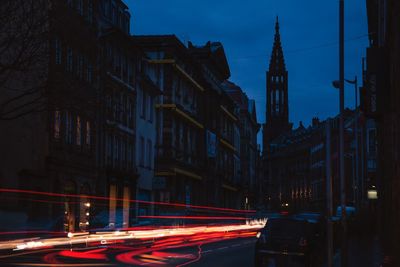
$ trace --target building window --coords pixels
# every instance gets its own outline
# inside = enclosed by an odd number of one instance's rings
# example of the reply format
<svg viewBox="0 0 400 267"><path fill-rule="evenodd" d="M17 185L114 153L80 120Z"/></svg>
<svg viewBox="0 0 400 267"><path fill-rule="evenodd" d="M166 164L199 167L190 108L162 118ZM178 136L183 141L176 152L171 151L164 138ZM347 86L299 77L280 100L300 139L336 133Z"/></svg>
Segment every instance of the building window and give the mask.
<svg viewBox="0 0 400 267"><path fill-rule="evenodd" d="M126 125L127 121L127 98L125 94L121 94L121 117L120 119L123 124Z"/></svg>
<svg viewBox="0 0 400 267"><path fill-rule="evenodd" d="M83 0L77 0L77 10L80 15L83 15Z"/></svg>
<svg viewBox="0 0 400 267"><path fill-rule="evenodd" d="M369 129L368 132L368 153L370 157L374 157L376 154L376 129Z"/></svg>
<svg viewBox="0 0 400 267"><path fill-rule="evenodd" d="M275 110L276 114L279 114L280 112L280 90L278 89L276 90L275 91L275 108L276 106Z"/></svg>
<svg viewBox="0 0 400 267"><path fill-rule="evenodd" d="M128 63L128 84L131 86L133 86L133 77L132 72L133 74L132 69L132 63L130 60Z"/></svg>
<svg viewBox="0 0 400 267"><path fill-rule="evenodd" d="M114 159L115 165L119 164L120 148L120 141L118 137L114 137Z"/></svg>
<svg viewBox="0 0 400 267"><path fill-rule="evenodd" d="M61 119L61 112L58 110L56 110L54 116L54 137L55 139L59 139L60 137Z"/></svg>
<svg viewBox="0 0 400 267"><path fill-rule="evenodd" d="M117 13L115 5L113 3L112 7L111 14L112 23L115 25L118 23L116 23L117 21Z"/></svg>
<svg viewBox="0 0 400 267"><path fill-rule="evenodd" d="M57 65L61 64L61 59L62 55L61 44L60 40L57 37L55 40L55 62Z"/></svg>
<svg viewBox="0 0 400 267"><path fill-rule="evenodd" d="M67 144L71 144L72 142L72 117L70 113L70 112L67 111L65 115L65 132L66 130L65 139L67 140L65 140Z"/></svg>
<svg viewBox="0 0 400 267"><path fill-rule="evenodd" d="M68 47L67 50L66 68L67 71L72 72L73 70L73 53L72 48Z"/></svg>
<svg viewBox="0 0 400 267"><path fill-rule="evenodd" d="M88 61L87 63L86 70L86 81L90 83L92 83L93 77L93 68L92 64Z"/></svg>
<svg viewBox="0 0 400 267"><path fill-rule="evenodd" d="M88 0L88 7L87 18L90 23L94 22L93 21L93 0Z"/></svg>
<svg viewBox="0 0 400 267"><path fill-rule="evenodd" d="M91 126L89 121L86 121L86 135L85 142L87 146L90 146L91 142Z"/></svg>
<svg viewBox="0 0 400 267"><path fill-rule="evenodd" d="M106 163L108 164L112 163L112 147L113 149L112 142L113 140L111 135L109 134L107 134L107 138L106 143L107 141L106 148Z"/></svg>
<svg viewBox="0 0 400 267"><path fill-rule="evenodd" d="M123 164L123 168L127 167L126 166L126 153L127 147L126 149L127 143L125 140L121 140L121 160Z"/></svg>
<svg viewBox="0 0 400 267"><path fill-rule="evenodd" d="M152 142L149 138L149 140L147 140L147 166L148 168L152 168Z"/></svg>
<svg viewBox="0 0 400 267"><path fill-rule="evenodd" d="M147 97L145 91L142 91L142 97L141 112L141 117L145 119L146 117L146 103Z"/></svg>
<svg viewBox="0 0 400 267"><path fill-rule="evenodd" d="M151 122L153 121L153 117L154 101L154 97L149 95L149 121Z"/></svg>
<svg viewBox="0 0 400 267"><path fill-rule="evenodd" d="M132 145L131 143L128 143L127 152L127 160L128 168L129 170L132 166L133 156L132 158L133 153L131 152L133 152Z"/></svg>
<svg viewBox="0 0 400 267"><path fill-rule="evenodd" d="M140 166L144 166L145 152L145 141L143 137L141 135L140 140Z"/></svg>
<svg viewBox="0 0 400 267"><path fill-rule="evenodd" d="M133 128L133 124L134 110L133 101L130 99L128 99L128 103L127 120L127 124L129 128Z"/></svg>
<svg viewBox="0 0 400 267"><path fill-rule="evenodd" d="M84 57L82 55L78 55L77 60L77 66L76 73L77 71L77 76L82 79L83 77L83 67Z"/></svg>
<svg viewBox="0 0 400 267"><path fill-rule="evenodd" d="M143 94L142 90L138 89L137 100L137 108L140 115L141 117L142 103L142 98Z"/></svg>
<svg viewBox="0 0 400 267"><path fill-rule="evenodd" d="M76 145L80 146L81 145L82 131L82 127L81 120L80 116L77 116L76 121Z"/></svg>

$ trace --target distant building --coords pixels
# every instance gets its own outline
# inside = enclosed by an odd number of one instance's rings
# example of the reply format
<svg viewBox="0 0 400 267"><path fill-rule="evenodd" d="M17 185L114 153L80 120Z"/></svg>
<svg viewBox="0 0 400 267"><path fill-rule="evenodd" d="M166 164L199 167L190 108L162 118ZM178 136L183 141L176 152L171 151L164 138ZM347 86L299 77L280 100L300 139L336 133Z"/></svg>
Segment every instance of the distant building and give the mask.
<svg viewBox="0 0 400 267"><path fill-rule="evenodd" d="M273 47L270 60L269 69L266 75L266 94L267 98L266 107L266 122L263 127L263 153L262 153L264 164L264 176L266 177L268 190L266 197L270 207L272 202L276 206L281 200L281 194L279 191L279 185L280 181L269 172L272 170L271 159L274 148L273 140L281 135L290 131L293 125L289 121L288 85L288 72L286 69L280 37L278 17L275 26L275 33Z"/></svg>
<svg viewBox="0 0 400 267"><path fill-rule="evenodd" d="M205 90L203 98L204 106L205 144L205 173L206 179L204 185L204 190L207 191L206 203L209 205L233 208L239 208L242 203L238 195L240 191L240 140L239 119L235 103L224 90L223 82L230 77L230 71L224 49L221 43L217 42L208 42L202 46L195 46L189 42L189 50L192 55L201 65L202 75Z"/></svg>
<svg viewBox="0 0 400 267"><path fill-rule="evenodd" d="M164 79L163 78L163 69L162 65L149 63L149 61L157 57L157 54L148 53L144 53L139 70L137 89L137 101L136 124L136 163L138 171L137 199L144 201L154 201L157 186L154 182L155 165L155 161L157 142L157 134L160 130L160 124L157 110L157 106L161 97ZM154 211L154 206L147 204L138 204L138 216L148 215L152 215Z"/></svg>
<svg viewBox="0 0 400 267"><path fill-rule="evenodd" d="M240 181L242 197L242 208L251 209L255 209L259 201L259 188L260 184L258 180L257 169L257 162L259 156L257 142L257 136L260 126L257 121L255 101L247 96L240 87L231 82L227 81L224 84L225 90L228 94L235 102L239 109L240 131Z"/></svg>
<svg viewBox="0 0 400 267"><path fill-rule="evenodd" d="M326 205L326 139L325 122L320 122L318 118L313 118L311 126L305 127L301 121L297 129L292 129L292 125L289 121L288 84L288 71L286 70L279 32L279 24L277 19L275 27L275 35L273 49L267 74L267 92L266 115L267 121L263 128L263 150L262 157L264 177L267 189L265 206L269 209L279 209L283 206L288 206L294 210L310 210L324 212ZM349 205L358 205L358 182L355 172L356 165L355 134L355 112L345 109L345 153L346 201ZM335 208L340 202L340 195L338 155L338 116L332 119L331 156L331 160L333 184L333 204Z"/></svg>
<svg viewBox="0 0 400 267"><path fill-rule="evenodd" d="M165 202L176 202L188 204L200 203L203 198L202 188L204 167L203 140L203 131L204 127L202 120L203 94L204 90L199 81L201 76L200 67L189 54L186 47L173 35L163 36L133 36L134 41L149 57L148 64L157 65L163 78L161 89L163 93L157 104L156 118L158 124L155 157L156 158L154 183L158 185L155 200Z"/></svg>

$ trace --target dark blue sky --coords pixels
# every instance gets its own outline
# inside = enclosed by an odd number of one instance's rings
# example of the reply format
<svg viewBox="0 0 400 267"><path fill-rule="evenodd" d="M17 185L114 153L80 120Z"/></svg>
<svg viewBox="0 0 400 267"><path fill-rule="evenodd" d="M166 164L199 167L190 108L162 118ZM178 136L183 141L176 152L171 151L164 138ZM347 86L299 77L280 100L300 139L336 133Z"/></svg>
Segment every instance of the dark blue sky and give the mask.
<svg viewBox="0 0 400 267"><path fill-rule="evenodd" d="M300 120L306 125L310 124L312 117L317 116L323 119L338 113L338 93L331 85L331 81L338 78L338 0L164 0L124 0L129 5L132 16L132 24L131 33L136 34L175 34L184 42L191 41L195 44L204 44L209 40L223 42L230 66L232 75L230 80L239 85L249 97L256 100L258 121L265 123L265 103L266 97L265 78L273 43L275 16L279 15L281 37L287 68L289 72L289 104L290 119L296 128ZM345 18L345 50L345 77L351 80L356 75L361 76L361 62L368 42L365 0L345 0L346 13ZM346 85L346 106L354 107L354 90L352 85Z"/></svg>

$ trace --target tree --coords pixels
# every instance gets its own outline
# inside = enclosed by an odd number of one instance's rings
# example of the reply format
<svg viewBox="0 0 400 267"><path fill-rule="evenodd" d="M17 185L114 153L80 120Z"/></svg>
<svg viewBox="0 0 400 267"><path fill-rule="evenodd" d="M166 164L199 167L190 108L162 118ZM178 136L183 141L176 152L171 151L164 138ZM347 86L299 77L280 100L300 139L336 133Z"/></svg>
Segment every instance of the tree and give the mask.
<svg viewBox="0 0 400 267"><path fill-rule="evenodd" d="M48 70L48 51L49 47L48 28L48 13L49 1L43 0L2 0L0 7L0 120L10 120L15 119L30 113L43 111L46 107L46 94L47 82L46 78Z"/></svg>

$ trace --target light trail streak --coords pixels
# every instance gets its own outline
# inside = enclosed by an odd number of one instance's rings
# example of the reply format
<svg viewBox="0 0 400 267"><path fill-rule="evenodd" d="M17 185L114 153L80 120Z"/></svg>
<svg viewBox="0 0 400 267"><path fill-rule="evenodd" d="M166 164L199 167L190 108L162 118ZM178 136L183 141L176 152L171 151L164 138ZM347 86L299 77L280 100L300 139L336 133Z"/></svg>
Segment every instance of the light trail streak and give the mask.
<svg viewBox="0 0 400 267"><path fill-rule="evenodd" d="M198 247L198 257L192 260L182 264L175 266L178 267L187 266L187 265L197 262L201 259L201 255L202 251L201 246L203 244L199 244Z"/></svg>
<svg viewBox="0 0 400 267"><path fill-rule="evenodd" d="M225 208L207 206L193 205L179 203L175 203L159 202L138 200L134 199L130 199L129 202L142 204L155 205L175 207L179 207L188 208L208 210L213 211L230 212L250 214L257 212L254 210L244 210ZM48 192L28 190L15 189L7 188L0 188L0 192L9 193L18 193L38 195L54 197L66 197L79 198L84 197L88 199L101 200L105 200L126 201L126 199L120 198L113 198L100 196L90 195L67 194Z"/></svg>
<svg viewBox="0 0 400 267"><path fill-rule="evenodd" d="M144 215L142 216L138 216L138 218L143 218L162 219L185 219L204 220L245 220L249 218L244 217L237 217L217 216L161 216L163 215L159 216Z"/></svg>
<svg viewBox="0 0 400 267"><path fill-rule="evenodd" d="M254 235L257 230L264 227L266 221L259 220L255 221L249 221L244 224L209 226L203 226L179 228L161 229L156 228L149 230L123 231L97 232L95 234L83 233L69 233L68 237L40 238L30 239L21 243L21 239L17 240L11 240L0 242L0 250L10 250L15 251L36 249L62 246L85 245L94 243L107 244L113 244L120 241L133 240L141 241L146 240L153 239L179 237L188 237L196 235L203 235L204 237L209 239L214 234L224 233L224 236L236 235L235 232L246 231L254 231Z"/></svg>

